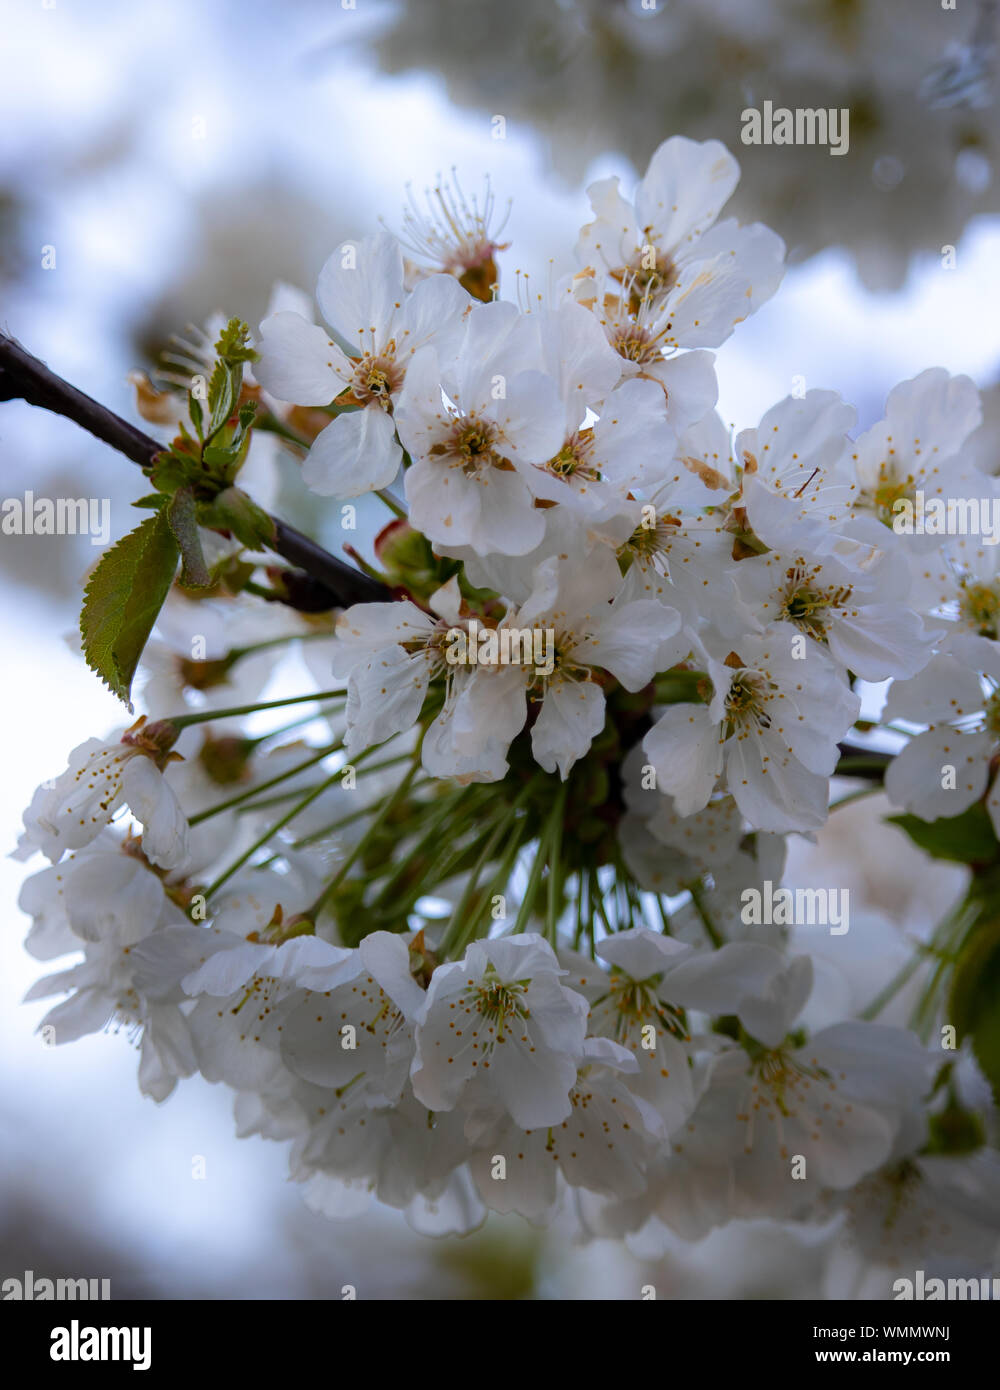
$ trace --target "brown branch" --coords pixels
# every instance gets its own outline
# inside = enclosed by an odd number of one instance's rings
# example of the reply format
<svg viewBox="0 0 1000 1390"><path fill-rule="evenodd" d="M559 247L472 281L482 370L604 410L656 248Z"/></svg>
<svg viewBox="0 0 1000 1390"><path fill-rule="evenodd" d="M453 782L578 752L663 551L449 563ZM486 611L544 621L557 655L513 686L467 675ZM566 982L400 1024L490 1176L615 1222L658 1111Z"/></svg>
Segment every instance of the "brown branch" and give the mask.
<svg viewBox="0 0 1000 1390"><path fill-rule="evenodd" d="M149 466L164 446L57 375L8 335L0 333L0 401L18 399L69 419L143 468ZM389 600L391 591L330 553L310 538L273 516L275 532L271 549L304 572L329 593L329 607L342 607L357 603Z"/></svg>
<svg viewBox="0 0 1000 1390"><path fill-rule="evenodd" d="M894 754L842 742L838 744L839 759L834 775L878 782L883 780L885 772L893 760Z"/></svg>

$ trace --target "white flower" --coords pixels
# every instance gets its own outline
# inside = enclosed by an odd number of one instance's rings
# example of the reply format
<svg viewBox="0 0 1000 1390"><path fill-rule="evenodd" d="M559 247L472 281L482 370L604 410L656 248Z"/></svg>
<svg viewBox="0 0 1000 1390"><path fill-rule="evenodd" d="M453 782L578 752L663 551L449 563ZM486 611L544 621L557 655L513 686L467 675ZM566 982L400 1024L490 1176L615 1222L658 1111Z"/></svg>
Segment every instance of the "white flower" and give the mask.
<svg viewBox="0 0 1000 1390"><path fill-rule="evenodd" d="M497 1120L487 1111L472 1114L465 1128L472 1127L477 1147L469 1163L480 1196L487 1207L498 1212L515 1211L536 1222L551 1215L559 1197L559 1176L570 1188L582 1188L608 1197L633 1198L645 1192L647 1167L656 1157L655 1113L624 1084L635 1067L635 1060L625 1048L605 1038L586 1038L583 1047L583 1062L569 1093L571 1112L558 1124L526 1129L506 1118ZM503 1178L498 1178L498 1157L504 1161Z"/></svg>
<svg viewBox="0 0 1000 1390"><path fill-rule="evenodd" d="M571 300L561 302L557 308L531 312L529 322L537 331L538 365L558 386L562 410L564 436L558 451L549 459L524 471L533 495L546 501L566 504L590 515L620 507L631 488L643 485L660 460L672 457L677 437L668 419L668 403L658 382L626 381L617 386L626 365L610 345L595 316Z"/></svg>
<svg viewBox="0 0 1000 1390"><path fill-rule="evenodd" d="M279 1009L279 1022L281 1057L292 1073L313 1084L342 1092L355 1086L368 1104L395 1104L401 1096L413 1055L412 1022L424 1001L424 993L410 972L409 941L387 932L373 932L364 938L355 956L356 968L348 975L338 972L335 986L295 992Z"/></svg>
<svg viewBox="0 0 1000 1390"><path fill-rule="evenodd" d="M689 816L679 816L673 797L648 783L647 761L642 745L636 745L624 759L621 769L627 813L619 824L619 839L627 867L644 889L672 896L683 892L686 886L707 872L717 875L738 856L745 824L733 797L726 795L711 801L704 809Z"/></svg>
<svg viewBox="0 0 1000 1390"><path fill-rule="evenodd" d="M650 1106L655 1118L649 1128L661 1136L674 1133L692 1111L695 1097L691 1064L691 1039L684 1011L690 1008L713 1014L737 1014L756 1037L780 1042L809 991L811 977L803 982L801 965L789 975L782 955L770 946L738 942L704 953L646 928L617 932L598 943L597 953L611 964L610 974L588 970L579 983L591 1003L589 1029L599 1035L611 1038L631 1051L638 1064L637 1074L626 1079L627 1086Z"/></svg>
<svg viewBox="0 0 1000 1390"><path fill-rule="evenodd" d="M404 247L419 258L419 265L406 267L414 282L428 273L428 266L452 275L477 298L486 299L496 280L495 255L509 245L498 241L510 212L510 201L499 223L493 225L495 199L487 178L481 206L476 195L467 200L453 169L451 182L442 179L433 190L425 189L426 210L420 209L407 185L408 205L403 212L403 232L399 239Z"/></svg>
<svg viewBox="0 0 1000 1390"><path fill-rule="evenodd" d="M909 501L915 523L923 519L922 500L986 496L993 492L984 478L958 457L964 443L983 419L978 391L968 376L951 376L942 368L932 368L894 387L887 400L885 417L857 439L853 452L858 484L853 507L860 513L869 515L891 528L900 510L896 504ZM933 549L941 538L917 534L907 540L917 550Z"/></svg>
<svg viewBox="0 0 1000 1390"><path fill-rule="evenodd" d="M802 1047L777 1046L748 1055L741 1047L723 1052L712 1062L707 1086L691 1119L673 1142L673 1156L664 1174L656 1209L661 1219L686 1239L696 1239L729 1219L802 1214L810 1209L824 1189L846 1190L883 1163L892 1150L902 1116L922 1099L930 1080L933 1058L905 1031L867 1022L850 1022L822 1030ZM793 1172L795 1158L805 1161L797 1179Z"/></svg>
<svg viewBox="0 0 1000 1390"><path fill-rule="evenodd" d="M614 515L627 506L630 493L648 484L659 461L673 455L676 443L674 432L668 425L663 394L657 382L627 380L607 397L594 424L569 431L559 452L544 464L528 473L528 481L534 496L551 503L560 503L580 511L588 519Z"/></svg>
<svg viewBox="0 0 1000 1390"><path fill-rule="evenodd" d="M742 601L763 626L776 621L789 623L811 640L825 645L837 663L867 681L876 682L894 677L909 678L929 662L936 638L926 632L919 616L900 602L883 601L878 573L866 573L842 564L831 556L813 560L806 556L771 551L763 555L746 558L738 564L736 577Z"/></svg>
<svg viewBox="0 0 1000 1390"><path fill-rule="evenodd" d="M439 590L432 601L441 617L428 614L409 601L357 604L337 615L334 673L348 678L346 751L351 756L413 726L420 713L432 677L447 672L445 645L448 629L459 620L458 586L452 585Z"/></svg>
<svg viewBox="0 0 1000 1390"><path fill-rule="evenodd" d="M830 1209L843 1212L846 1232L864 1257L909 1274L925 1260L961 1259L963 1273L988 1269L1000 1238L1000 1157L994 1149L984 1148L959 1156L928 1154L897 1158L847 1191L829 1194Z"/></svg>
<svg viewBox="0 0 1000 1390"><path fill-rule="evenodd" d="M626 586L633 598L658 598L679 611L692 631L706 621L722 629L744 630L750 623L739 598L732 556L734 537L726 525L725 502L736 486L730 477L730 439L727 431L716 413L710 411L700 422L683 433L674 459L658 456L653 477L646 479L641 497L624 504L617 516L598 522L598 530L612 542L627 573Z"/></svg>
<svg viewBox="0 0 1000 1390"><path fill-rule="evenodd" d="M221 708L245 705L257 699L282 659L282 652L295 649L292 642L279 646L279 638L303 632L302 618L281 603L263 605L243 593L229 598L188 599L175 587L170 590L157 619L154 634L143 649L140 670L143 706L151 719L166 718L197 702L200 708Z"/></svg>
<svg viewBox="0 0 1000 1390"><path fill-rule="evenodd" d="M187 1020L173 1000L149 999L138 986L136 978L140 963L136 948L107 940L85 945L84 960L68 969L40 980L25 995L26 1002L69 991L70 997L47 1012L37 1029L58 1046L99 1030L126 1031L131 1041L140 1047L139 1084L143 1093L160 1102L172 1092L179 1077L191 1075L198 1066ZM157 923L149 922L150 933Z"/></svg>
<svg viewBox="0 0 1000 1390"><path fill-rule="evenodd" d="M740 505L754 534L767 545L785 550L799 546L817 554L830 550L851 519L851 507L859 489L848 468L849 441L846 433L856 421L856 412L834 392L813 390L798 398L789 396L766 412L757 428L741 431L736 440L736 455L742 466Z"/></svg>
<svg viewBox="0 0 1000 1390"><path fill-rule="evenodd" d="M432 775L454 777L462 781L499 779L507 769L506 750L523 723L524 713L507 695L524 680L517 667L464 667L447 663L448 634L467 626L456 581L450 581L430 597L435 618L406 600L393 603L356 605L338 616L333 668L348 679L345 747L349 756L411 728L418 719L431 681L442 676L446 681L445 704L427 729L422 746L422 764Z"/></svg>
<svg viewBox="0 0 1000 1390"><path fill-rule="evenodd" d="M421 281L409 295L404 289L402 256L397 241L385 232L359 243L345 243L334 252L321 271L316 298L326 322L353 354L349 357L325 331L290 310L274 314L261 324L260 360L254 371L265 388L280 399L302 405L325 406L349 390L354 412L340 414L318 434L303 468L303 478L313 490L325 496L354 497L391 484L402 459L392 416L413 353L432 340L445 347L450 332L455 329L471 301L451 275L435 275Z"/></svg>
<svg viewBox="0 0 1000 1390"><path fill-rule="evenodd" d="M25 831L20 840L19 857L26 857L39 848L54 865L67 850L79 849L93 841L126 803L144 827L143 849L149 861L164 869L178 869L187 856L187 821L173 791L160 770L158 760L166 760L155 739L155 726L144 729L144 717L118 740L89 739L71 752L68 767L54 782L40 786L24 816Z"/></svg>
<svg viewBox="0 0 1000 1390"><path fill-rule="evenodd" d="M208 1081L223 1081L236 1089L263 1091L283 1086L288 1074L281 1061L274 1017L277 1005L297 988L332 988L358 970L357 954L312 935L280 935L295 924L276 909L269 929L257 929L258 914L247 903L235 900L217 915L218 926L172 926L134 949L146 995L198 1000L188 1019L199 1068Z"/></svg>
<svg viewBox="0 0 1000 1390"><path fill-rule="evenodd" d="M919 675L905 682L893 682L883 716L886 721L899 719L931 726L913 736L892 760L885 773L885 789L891 804L928 820L959 815L985 794L991 776L991 759L1000 744L1000 650L996 643L982 641L977 646L994 692L986 696L979 675L948 654L936 656ZM1000 836L1000 785L995 781L986 798L986 808Z"/></svg>
<svg viewBox="0 0 1000 1390"><path fill-rule="evenodd" d="M553 458L563 441L563 416L556 384L540 371L522 369L525 352L529 353L533 324L510 303L477 304L468 315L457 358L451 369L430 346L413 359L396 413L400 438L414 460L404 480L411 524L435 542L521 556L534 548L544 533L544 516L534 505L524 469Z"/></svg>
<svg viewBox="0 0 1000 1390"><path fill-rule="evenodd" d="M722 773L739 808L756 829L775 831L816 828L826 821L828 782L838 759L837 744L857 717L860 704L826 653L815 647L795 659L802 636L789 623L776 623L761 634L740 638L740 653L733 652L724 663L710 658L707 666L713 689L710 705L682 703L669 706L642 742L662 788L675 798L680 815L690 815L706 805Z"/></svg>
<svg viewBox="0 0 1000 1390"><path fill-rule="evenodd" d="M396 1106L364 1109L349 1091L342 1101L333 1092L314 1091L308 1128L293 1144L290 1165L292 1178L308 1182L307 1205L332 1217L354 1216L367 1207L371 1194L387 1205L403 1210L409 1223L424 1234L465 1234L480 1224L486 1212L477 1198L464 1162L468 1155L460 1113L432 1115L407 1092Z"/></svg>
<svg viewBox="0 0 1000 1390"><path fill-rule="evenodd" d="M564 781L575 760L585 755L592 741L605 725L605 693L593 674L595 668L609 672L627 691L640 691L655 675L686 655L690 641L682 634L679 614L654 599L634 599L620 586L612 602L603 567L592 569L554 557L536 568L534 589L527 601L504 620L519 629L541 629L555 633L555 664L551 675L535 677L542 706L530 733L535 760L549 773L558 769Z"/></svg>
<svg viewBox="0 0 1000 1390"><path fill-rule="evenodd" d="M120 946L131 945L150 933L167 908L162 882L143 859L134 840L119 841L111 831L104 831L94 842L24 881L18 904L34 918L27 945L40 960L80 949L82 942L108 941Z"/></svg>
<svg viewBox="0 0 1000 1390"><path fill-rule="evenodd" d="M603 179L588 190L596 220L583 228L576 252L582 263L601 267L631 295L651 300L666 326L664 345L688 347L718 346L732 332L733 327L773 294L783 274L784 244L777 235L759 223L742 229L732 220L713 226L739 180L739 165L719 141L699 143L677 135L663 142L653 155L647 173L636 189L634 207L620 195L618 178Z"/></svg>
<svg viewBox="0 0 1000 1390"><path fill-rule="evenodd" d="M496 1096L517 1124L526 1130L560 1123L571 1114L570 1093L582 1058L587 1011L586 1001L559 982L564 973L550 947L536 934L528 934L471 943L464 959L438 966L431 977L423 1007L417 1016L416 1054L410 1079L416 1098L433 1110L452 1110L474 1080Z"/></svg>

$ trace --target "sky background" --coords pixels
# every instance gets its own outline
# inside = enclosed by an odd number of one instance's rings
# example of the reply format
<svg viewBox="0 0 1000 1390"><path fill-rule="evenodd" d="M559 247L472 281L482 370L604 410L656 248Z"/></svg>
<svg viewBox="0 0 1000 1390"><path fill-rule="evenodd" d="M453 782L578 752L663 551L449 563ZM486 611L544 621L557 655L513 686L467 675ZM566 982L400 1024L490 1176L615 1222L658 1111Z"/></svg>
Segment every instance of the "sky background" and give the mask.
<svg viewBox="0 0 1000 1390"><path fill-rule="evenodd" d="M340 240L374 231L379 217L397 228L407 181L418 191L454 165L470 192L489 174L499 203L513 197L500 283L511 289L516 268L538 282L570 269L577 231L589 215L585 183L618 172L628 190L639 172L611 149L572 187L546 164L540 141L516 121L495 141L488 118L453 107L435 73L383 76L366 44L390 11L373 3L195 4L187 0L0 0L0 325L73 382L128 418L136 419L126 375L174 330L219 308L258 323L276 277L311 290L322 262ZM531 1287L544 1296L635 1296L643 1261L606 1243L568 1259L557 1232L544 1242L521 1223L495 1223L484 1236L430 1247L391 1213L334 1227L307 1212L287 1177L283 1148L235 1138L227 1095L199 1080L184 1083L162 1108L139 1097L135 1055L124 1037L93 1036L64 1049L47 1049L33 1031L46 1006L19 1001L44 968L21 947L27 922L14 905L25 866L0 857L0 1274L58 1263L71 1275L117 1276L115 1288L187 1296L338 1294L342 1282L394 1297L418 1290L495 1289L501 1265L515 1294ZM781 291L719 352L720 412L741 429L793 388L794 379L841 392L858 407L862 427L877 419L891 385L932 365L966 373L988 388L1000 368L1000 218L980 217L962 235L952 271L934 254L916 262L901 293L876 296L863 288L846 253L832 250L790 270ZM83 572L97 556L86 540L0 537L0 643L5 744L0 782L0 852L14 847L22 811L39 780L57 774L72 746L121 722L121 708L70 650ZM0 406L0 495L98 496L112 500L112 537L133 527L139 479L134 467L62 421L14 402ZM812 1252L775 1235L757 1246L757 1292L772 1280L808 1290L816 1270ZM742 1275L720 1273L719 1240L660 1269L677 1287L732 1294ZM716 133L739 154L736 124ZM205 1157L206 1179L190 1176L195 1155ZM55 269L42 269L45 248L55 248ZM746 1233L726 1237L735 1251Z"/></svg>

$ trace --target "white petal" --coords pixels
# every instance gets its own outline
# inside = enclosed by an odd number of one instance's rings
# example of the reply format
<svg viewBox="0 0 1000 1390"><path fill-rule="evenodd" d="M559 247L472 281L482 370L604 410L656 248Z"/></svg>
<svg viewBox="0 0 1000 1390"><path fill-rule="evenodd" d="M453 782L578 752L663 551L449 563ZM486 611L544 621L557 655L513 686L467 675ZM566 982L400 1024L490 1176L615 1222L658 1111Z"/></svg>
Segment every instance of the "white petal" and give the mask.
<svg viewBox="0 0 1000 1390"><path fill-rule="evenodd" d="M885 789L891 804L928 820L959 815L983 794L988 778L991 741L987 734L963 734L947 726L937 726L915 737L894 757L885 773ZM953 769L954 777L946 770Z"/></svg>
<svg viewBox="0 0 1000 1390"><path fill-rule="evenodd" d="M321 270L317 290L317 301L324 319L351 349L357 344L359 350L382 350L390 336L393 320L404 298L402 255L398 243L390 234L382 232L359 242L345 242L332 254Z"/></svg>
<svg viewBox="0 0 1000 1390"><path fill-rule="evenodd" d="M554 772L557 768L564 781L573 763L587 753L593 739L603 729L605 713L604 691L593 681L557 681L549 686L544 696L541 711L531 731L532 750L536 760L545 771Z"/></svg>
<svg viewBox="0 0 1000 1390"><path fill-rule="evenodd" d="M313 443L302 469L303 480L311 490L322 496L345 498L359 497L371 491L388 487L396 476L402 461L402 451L395 437L395 427L392 417L378 406L369 407L340 415L322 430Z"/></svg>
<svg viewBox="0 0 1000 1390"><path fill-rule="evenodd" d="M294 312L282 311L264 320L260 326L260 360L254 365L254 374L264 389L279 400L306 406L327 405L343 390L352 373L345 354L331 340L324 329L312 324Z"/></svg>
<svg viewBox="0 0 1000 1390"><path fill-rule="evenodd" d="M658 787L675 798L677 812L683 817L700 811L708 802L722 767L723 752L718 727L711 721L708 709L704 705L678 704L667 708L643 740L643 747L656 773Z"/></svg>

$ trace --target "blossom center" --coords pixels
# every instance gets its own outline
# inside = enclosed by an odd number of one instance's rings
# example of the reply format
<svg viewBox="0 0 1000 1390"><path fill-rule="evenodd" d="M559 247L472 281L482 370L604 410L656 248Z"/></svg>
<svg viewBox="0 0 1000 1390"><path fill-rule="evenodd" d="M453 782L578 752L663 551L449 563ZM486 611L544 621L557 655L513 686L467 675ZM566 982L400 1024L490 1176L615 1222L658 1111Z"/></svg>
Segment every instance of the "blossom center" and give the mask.
<svg viewBox="0 0 1000 1390"><path fill-rule="evenodd" d="M476 991L475 1006L482 1017L497 1030L498 1036L502 1037L508 1021L529 1017L523 1000L528 981L504 982L495 977L487 977Z"/></svg>
<svg viewBox="0 0 1000 1390"><path fill-rule="evenodd" d="M849 602L852 592L851 586L831 586L822 588L812 582L818 573L818 567L811 572L800 562L787 570L781 597L780 617L818 640L825 640L829 609L840 607Z"/></svg>
<svg viewBox="0 0 1000 1390"><path fill-rule="evenodd" d="M880 465L878 482L868 493L868 500L878 519L891 528L896 515L893 504L904 499L915 505L914 478L909 475L904 479L899 478L893 464L884 462Z"/></svg>
<svg viewBox="0 0 1000 1390"><path fill-rule="evenodd" d="M591 460L594 444L591 430L576 431L566 441L558 453L544 465L546 470L556 476L565 479L578 478L593 482L600 478L600 469Z"/></svg>
<svg viewBox="0 0 1000 1390"><path fill-rule="evenodd" d="M402 385L403 369L395 360L395 343L390 343L383 353L377 355L365 354L355 367L352 386L354 396L359 404L363 406L374 404L380 405L383 409L388 409L392 393Z"/></svg>
<svg viewBox="0 0 1000 1390"><path fill-rule="evenodd" d="M771 719L765 708L768 698L765 678L759 673L743 669L734 676L725 699L725 707L727 719L726 737L744 737L753 730L760 731L770 728Z"/></svg>
<svg viewBox="0 0 1000 1390"><path fill-rule="evenodd" d="M1000 594L997 582L991 584L981 583L969 583L963 580L959 600L959 610L961 618L979 635L996 641L998 635L998 617L1000 617Z"/></svg>
<svg viewBox="0 0 1000 1390"><path fill-rule="evenodd" d="M468 478L478 478L488 470L494 468L504 471L513 471L513 464L500 453L496 446L500 436L498 428L492 422L473 417L463 417L454 421L449 437L430 448L430 453L445 460L450 467L460 468Z"/></svg>

